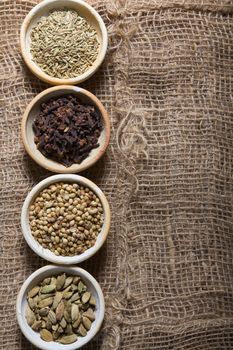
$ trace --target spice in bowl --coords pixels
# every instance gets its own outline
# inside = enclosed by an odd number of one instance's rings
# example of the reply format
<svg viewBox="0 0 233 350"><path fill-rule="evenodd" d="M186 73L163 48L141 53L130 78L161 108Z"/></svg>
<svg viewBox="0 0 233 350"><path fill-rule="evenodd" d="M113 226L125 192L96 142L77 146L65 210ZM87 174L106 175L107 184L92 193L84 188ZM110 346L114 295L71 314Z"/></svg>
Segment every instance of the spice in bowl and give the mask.
<svg viewBox="0 0 233 350"><path fill-rule="evenodd" d="M58 256L72 256L81 254L94 245L103 225L103 208L99 199L91 189L81 186L76 183L67 183L59 182L51 185L41 191L29 208L29 224L33 237L41 244L43 248L48 249Z"/></svg>
<svg viewBox="0 0 233 350"><path fill-rule="evenodd" d="M49 13L48 16L43 16L33 29L32 29L30 37L31 41L30 51L34 62L46 73L52 77L64 79L74 78L86 72L93 64L97 58L99 51L99 43L96 30L88 23L86 19L82 17L75 10L56 10Z"/></svg>
<svg viewBox="0 0 233 350"><path fill-rule="evenodd" d="M25 316L28 324L34 331L40 332L40 336L43 340L48 342L53 341L63 344L70 344L76 342L79 336L84 337L90 329L95 318L95 312L96 301L92 294L87 289L87 287L80 277L66 274L65 273L60 275L48 277L29 290L27 294L27 303Z"/></svg>
<svg viewBox="0 0 233 350"><path fill-rule="evenodd" d="M34 140L38 149L45 157L56 161L68 167L75 163L80 163L87 158L91 151L99 146L98 140L103 128L101 116L99 112L95 106L83 103L74 95L69 95L61 97L52 98L41 105L41 111L33 122L33 129L35 136Z"/></svg>

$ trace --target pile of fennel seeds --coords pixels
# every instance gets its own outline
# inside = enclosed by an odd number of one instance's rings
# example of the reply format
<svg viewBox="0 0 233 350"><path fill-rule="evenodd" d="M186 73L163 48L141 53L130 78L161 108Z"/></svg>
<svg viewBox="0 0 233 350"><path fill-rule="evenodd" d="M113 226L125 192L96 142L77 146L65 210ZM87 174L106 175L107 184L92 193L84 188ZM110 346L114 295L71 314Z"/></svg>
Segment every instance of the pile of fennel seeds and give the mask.
<svg viewBox="0 0 233 350"><path fill-rule="evenodd" d="M46 16L42 17L38 23L32 29L30 37L31 41L30 46L30 51L33 60L44 72L53 77L63 79L67 79L76 77L86 72L93 64L98 56L99 48L99 43L96 30L88 23L86 19L82 17L74 10L56 10L51 12Z"/></svg>

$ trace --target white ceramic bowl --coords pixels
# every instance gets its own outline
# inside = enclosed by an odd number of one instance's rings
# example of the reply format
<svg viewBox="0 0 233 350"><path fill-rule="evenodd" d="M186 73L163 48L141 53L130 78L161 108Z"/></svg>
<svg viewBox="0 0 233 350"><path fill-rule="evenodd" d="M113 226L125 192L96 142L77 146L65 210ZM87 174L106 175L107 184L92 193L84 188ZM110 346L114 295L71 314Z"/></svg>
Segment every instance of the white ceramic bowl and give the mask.
<svg viewBox="0 0 233 350"><path fill-rule="evenodd" d="M57 264L70 265L80 263L84 261L94 255L101 247L104 243L107 237L109 231L110 225L110 217L111 217L109 205L107 200L105 196L98 186L88 179L84 177L78 175L68 174L58 175L51 176L43 180L39 183L30 191L25 200L22 208L21 217L21 226L24 237L31 249L37 254L43 258L49 261ZM29 224L29 216L28 214L30 205L43 189L56 182L67 182L76 183L84 186L89 188L97 195L101 202L103 207L103 212L104 220L103 225L101 231L98 236L94 246L90 248L83 253L78 255L70 256L57 256L52 252L48 249L43 248L40 243L36 241L31 232Z"/></svg>
<svg viewBox="0 0 233 350"><path fill-rule="evenodd" d="M33 160L46 169L56 173L78 173L90 167L102 157L108 146L110 137L110 122L108 114L104 107L98 98L88 91L79 87L71 86L55 86L57 87L52 87L43 91L32 100L27 107L23 116L21 129L22 139L26 150ZM75 163L68 167L64 166L64 165L46 157L38 150L33 137L35 137L32 126L34 121L40 112L40 105L52 98L59 97L63 97L70 94L74 95L80 99L83 103L87 103L96 107L100 114L102 119L103 129L98 141L99 145L97 148L91 150L90 154L79 164Z"/></svg>
<svg viewBox="0 0 233 350"><path fill-rule="evenodd" d="M102 63L106 54L108 40L106 27L102 19L93 7L82 0L43 0L31 10L25 18L21 28L20 37L20 43L22 55L29 69L39 78L44 81L53 85L76 84L80 83L93 75ZM57 9L61 9L63 8L75 10L89 22L96 30L98 39L100 44L99 53L96 60L90 68L83 74L71 79L61 79L53 77L45 73L32 59L30 51L30 33L32 29L42 16L46 16L52 10Z"/></svg>
<svg viewBox="0 0 233 350"><path fill-rule="evenodd" d="M16 307L17 320L21 330L26 338L34 345L43 350L72 350L79 349L90 341L97 333L99 331L104 318L105 306L103 294L101 289L98 283L91 274L81 268L75 267L58 266L48 265L37 270L27 278L21 288L17 298ZM27 323L25 316L25 311L27 303L26 295L28 291L45 278L54 275L60 274L64 272L68 274L77 275L81 277L96 300L96 307L95 314L96 318L90 330L85 337L78 337L78 340L72 344L64 345L54 342L46 342L41 339L39 333L32 330L30 326Z"/></svg>

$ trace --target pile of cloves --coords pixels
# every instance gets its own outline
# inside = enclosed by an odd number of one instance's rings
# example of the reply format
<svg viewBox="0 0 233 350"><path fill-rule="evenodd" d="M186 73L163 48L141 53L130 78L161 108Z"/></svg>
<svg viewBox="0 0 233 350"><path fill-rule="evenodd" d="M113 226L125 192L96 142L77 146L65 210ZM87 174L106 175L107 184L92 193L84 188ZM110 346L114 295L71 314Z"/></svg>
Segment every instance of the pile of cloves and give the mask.
<svg viewBox="0 0 233 350"><path fill-rule="evenodd" d="M62 97L52 98L41 105L41 111L38 115L33 123L33 129L35 137L34 140L38 149L45 157L56 161L68 167L76 163L78 164L88 157L92 149L97 148L99 145L98 141L103 127L100 113L95 106L83 103L74 95L68 95Z"/></svg>
<svg viewBox="0 0 233 350"><path fill-rule="evenodd" d="M78 336L84 337L90 329L95 318L95 313L94 313L96 302L94 298L88 290L86 285L79 276L68 275L64 274L45 278L42 282L35 286L28 292L27 297L26 320L33 330L40 332L40 335L43 340L48 342L53 341L63 344L70 344L74 342L78 339Z"/></svg>

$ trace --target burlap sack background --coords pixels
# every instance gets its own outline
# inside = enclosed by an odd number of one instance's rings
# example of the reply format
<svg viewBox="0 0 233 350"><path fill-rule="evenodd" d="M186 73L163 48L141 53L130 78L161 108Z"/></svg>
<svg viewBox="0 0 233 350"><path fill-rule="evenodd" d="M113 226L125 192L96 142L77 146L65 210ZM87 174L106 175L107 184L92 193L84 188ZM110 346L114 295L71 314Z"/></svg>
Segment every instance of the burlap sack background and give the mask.
<svg viewBox="0 0 233 350"><path fill-rule="evenodd" d="M106 300L106 316L104 326L98 338L85 349L121 350L169 350L216 350L233 348L233 255L232 216L233 112L232 106L233 46L233 2L225 0L205 0L103 1L91 2L103 17L108 29L110 40L107 58L100 71L83 86L92 91L101 99L111 116L112 126L111 144L104 158L84 175L95 181L104 191L110 201L113 215L111 231L107 243L100 253L83 266L95 276L102 286ZM16 323L15 312L15 300L20 287L28 275L46 263L37 257L27 246L22 236L19 220L22 203L26 195L33 185L50 174L35 164L25 153L20 138L20 120L27 104L39 92L47 87L29 72L22 60L19 50L19 29L24 17L37 1L0 0L0 44L1 112L0 129L1 181L0 248L0 349L35 349L22 336Z"/></svg>

